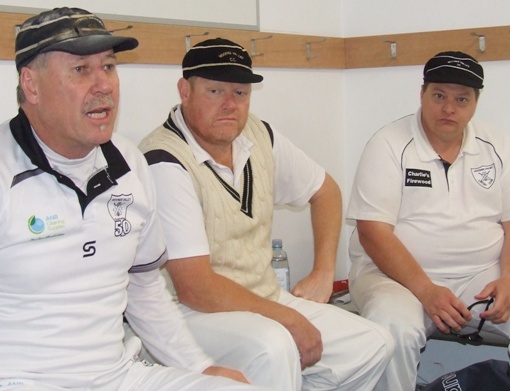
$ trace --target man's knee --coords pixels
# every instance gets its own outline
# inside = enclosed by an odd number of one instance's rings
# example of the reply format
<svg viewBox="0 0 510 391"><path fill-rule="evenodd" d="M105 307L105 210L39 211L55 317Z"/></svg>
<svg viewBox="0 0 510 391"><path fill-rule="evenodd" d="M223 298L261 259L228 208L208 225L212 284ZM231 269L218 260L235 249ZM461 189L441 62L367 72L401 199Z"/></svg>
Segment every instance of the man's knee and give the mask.
<svg viewBox="0 0 510 391"><path fill-rule="evenodd" d="M388 301L381 298L375 298L367 302L365 306L362 310L362 316L370 320L379 326L378 330L385 339L389 333L391 338L387 343L388 346L387 351L390 356L398 355L399 356L406 355L419 351L425 346L426 340L426 335L425 314L420 303L414 300L407 300L403 297L395 299L396 305L391 305Z"/></svg>
<svg viewBox="0 0 510 391"><path fill-rule="evenodd" d="M277 363L283 360L290 362L296 361L299 362L299 352L291 334L287 329L277 322L266 323L253 337L253 343L257 346L257 350L260 354L261 358Z"/></svg>

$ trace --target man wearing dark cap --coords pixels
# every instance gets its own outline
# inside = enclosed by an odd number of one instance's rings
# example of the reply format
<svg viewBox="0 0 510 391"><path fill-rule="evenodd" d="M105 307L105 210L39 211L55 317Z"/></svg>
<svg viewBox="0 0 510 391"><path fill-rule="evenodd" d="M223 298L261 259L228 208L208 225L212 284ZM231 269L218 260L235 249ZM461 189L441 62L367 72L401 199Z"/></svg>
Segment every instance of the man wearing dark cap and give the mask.
<svg viewBox="0 0 510 391"><path fill-rule="evenodd" d="M155 203L152 179L146 161L137 148L119 135L112 135L119 101L119 85L115 52L134 49L139 43L135 38L113 36L98 17L84 10L64 7L45 12L24 21L16 38L16 65L19 75L18 97L20 108L17 116L1 125L0 144L2 158L0 162L0 264L0 389L44 391L69 390L113 391L132 390L154 391L169 390L262 390L234 380L247 381L240 372L213 366L213 360L200 349L185 326L177 307L171 300L158 269L167 259L164 237L154 211ZM123 315L156 357L167 366L151 365L138 360L141 343L137 336L124 340Z"/></svg>
<svg viewBox="0 0 510 391"><path fill-rule="evenodd" d="M159 213L162 218L169 253L168 272L172 279L170 289L175 294L188 326L201 346L222 365L239 369L255 384L271 386L279 390L367 390L372 389L392 354L392 343L387 332L373 323L326 303L331 294L342 215L341 195L338 186L326 172L280 134L249 112L251 84L262 82L262 76L253 73L251 58L243 47L227 39L215 38L196 44L183 58L183 76L177 84L182 103L172 108L166 122L142 141L141 145L156 181ZM281 289L271 265L271 228L274 205L304 206L311 204L315 250L314 270L288 292Z"/></svg>
<svg viewBox="0 0 510 391"><path fill-rule="evenodd" d="M485 319L484 331L510 336L510 284L510 139L503 132L473 119L484 77L482 66L472 57L464 53L451 51L437 54L425 64L421 92L421 106L417 113L398 120L382 128L369 141L360 160L346 217L356 221L357 229L352 235L349 252L353 263L350 274L350 291L353 304L361 315L384 326L392 333L396 344L395 354L375 390L407 391L415 389L420 351L435 328L445 333L461 334L463 340L478 342L477 334L468 334L464 326L477 327L481 318ZM473 306L472 311L467 308L476 301L487 301ZM490 297L496 299L493 306L487 307Z"/></svg>

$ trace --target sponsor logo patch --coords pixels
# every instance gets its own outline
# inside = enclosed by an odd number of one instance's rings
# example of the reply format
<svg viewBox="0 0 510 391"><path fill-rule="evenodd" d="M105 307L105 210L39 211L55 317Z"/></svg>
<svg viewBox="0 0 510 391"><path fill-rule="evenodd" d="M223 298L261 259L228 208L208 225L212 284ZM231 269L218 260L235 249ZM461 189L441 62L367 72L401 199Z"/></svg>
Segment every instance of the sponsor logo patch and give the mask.
<svg viewBox="0 0 510 391"><path fill-rule="evenodd" d="M406 168L405 183L405 187L427 187L432 188L431 172L427 170L408 168Z"/></svg>
<svg viewBox="0 0 510 391"><path fill-rule="evenodd" d="M28 218L27 225L30 232L39 237L36 239L42 239L50 237L59 236L63 235L66 227L66 221L57 214L53 214L45 216L43 215L35 216L37 215L32 215Z"/></svg>

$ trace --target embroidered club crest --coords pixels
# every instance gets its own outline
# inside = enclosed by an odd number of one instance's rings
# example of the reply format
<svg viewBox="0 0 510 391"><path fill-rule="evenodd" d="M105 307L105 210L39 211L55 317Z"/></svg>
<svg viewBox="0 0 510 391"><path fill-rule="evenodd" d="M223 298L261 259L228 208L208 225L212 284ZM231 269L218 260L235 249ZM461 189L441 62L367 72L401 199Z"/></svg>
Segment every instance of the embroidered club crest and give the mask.
<svg viewBox="0 0 510 391"><path fill-rule="evenodd" d="M127 219L127 209L134 201L132 194L124 195L126 194L116 195L112 194L110 199L108 202L108 210L115 224L114 233L116 237L122 237L128 234L131 230L131 223Z"/></svg>
<svg viewBox="0 0 510 391"><path fill-rule="evenodd" d="M494 183L496 178L496 171L494 163L493 164L471 169L472 174L476 182L485 189L489 189Z"/></svg>

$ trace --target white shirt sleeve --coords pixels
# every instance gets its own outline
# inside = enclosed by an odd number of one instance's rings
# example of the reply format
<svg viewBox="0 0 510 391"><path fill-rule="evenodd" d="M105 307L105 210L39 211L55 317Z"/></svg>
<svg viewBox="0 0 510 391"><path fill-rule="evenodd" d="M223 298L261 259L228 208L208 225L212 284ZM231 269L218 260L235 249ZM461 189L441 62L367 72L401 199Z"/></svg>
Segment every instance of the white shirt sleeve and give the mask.
<svg viewBox="0 0 510 391"><path fill-rule="evenodd" d="M149 166L156 184L157 210L162 224L168 252L169 260L209 254L209 246L204 223L202 209L189 173L179 164L162 162Z"/></svg>
<svg viewBox="0 0 510 391"><path fill-rule="evenodd" d="M301 150L281 134L273 130L274 139L273 154L275 163L274 184L274 192L273 196L275 205L287 205L297 207L303 206L307 204L312 196L317 192L322 185L325 179L325 170L309 157Z"/></svg>
<svg viewBox="0 0 510 391"><path fill-rule="evenodd" d="M147 348L150 353L164 365L173 367L184 368L200 372L213 364L213 360L199 347L186 325L181 313L175 301L173 301L165 285L164 279L158 269L149 272L135 273L129 273L129 283L127 288L128 298L128 303L125 314L131 326Z"/></svg>
<svg viewBox="0 0 510 391"><path fill-rule="evenodd" d="M399 165L399 156L395 154L390 142L384 138L384 133L381 129L370 140L365 147L357 167L345 219L352 220L367 220L383 222L395 226L398 218L402 197L402 171Z"/></svg>

